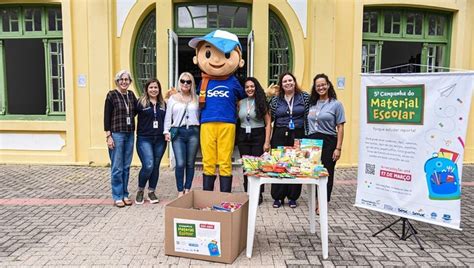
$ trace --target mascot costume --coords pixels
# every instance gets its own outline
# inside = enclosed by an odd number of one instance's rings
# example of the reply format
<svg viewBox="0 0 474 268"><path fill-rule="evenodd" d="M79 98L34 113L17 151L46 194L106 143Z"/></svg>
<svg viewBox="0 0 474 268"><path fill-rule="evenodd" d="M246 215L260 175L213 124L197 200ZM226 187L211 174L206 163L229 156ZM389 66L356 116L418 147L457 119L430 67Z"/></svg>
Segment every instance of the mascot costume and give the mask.
<svg viewBox="0 0 474 268"><path fill-rule="evenodd" d="M245 92L238 80L233 74L239 68L243 67L244 63L242 56L242 47L236 35L226 31L216 30L202 37L193 38L189 43L190 47L195 48L196 54L192 61L202 70L202 81L198 87L199 103L201 110L200 120L201 124L200 136L201 150L203 158L203 190L213 191L216 178L216 167L219 166L220 192L232 192L232 158L236 130L237 108L237 101L246 97Z"/></svg>

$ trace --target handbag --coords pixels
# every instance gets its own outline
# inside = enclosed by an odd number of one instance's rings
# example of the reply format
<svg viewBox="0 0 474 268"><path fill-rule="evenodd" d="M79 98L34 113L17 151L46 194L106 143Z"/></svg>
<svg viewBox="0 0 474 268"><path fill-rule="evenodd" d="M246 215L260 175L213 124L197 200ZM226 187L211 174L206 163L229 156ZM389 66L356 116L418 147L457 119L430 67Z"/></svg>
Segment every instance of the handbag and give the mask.
<svg viewBox="0 0 474 268"><path fill-rule="evenodd" d="M177 127L171 127L169 130L171 141L175 141L173 140L175 139L177 135L178 129Z"/></svg>
<svg viewBox="0 0 474 268"><path fill-rule="evenodd" d="M172 127L169 129L171 141L174 141L175 137L176 138L178 131L178 127ZM186 105L186 110L181 119L178 125L179 126L180 126L183 120L185 115L187 112L187 107Z"/></svg>

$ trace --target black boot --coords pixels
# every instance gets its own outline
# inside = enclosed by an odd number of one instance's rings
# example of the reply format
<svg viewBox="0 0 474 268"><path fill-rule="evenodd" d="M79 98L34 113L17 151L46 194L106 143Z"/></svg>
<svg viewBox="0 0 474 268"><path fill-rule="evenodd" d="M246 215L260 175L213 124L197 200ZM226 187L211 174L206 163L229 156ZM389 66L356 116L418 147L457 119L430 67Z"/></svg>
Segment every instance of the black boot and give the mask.
<svg viewBox="0 0 474 268"><path fill-rule="evenodd" d="M229 194L232 190L232 176L219 176L220 182L220 191L223 192L229 192Z"/></svg>
<svg viewBox="0 0 474 268"><path fill-rule="evenodd" d="M216 175L207 175L203 174L203 190L208 191L214 191L214 184L216 179Z"/></svg>

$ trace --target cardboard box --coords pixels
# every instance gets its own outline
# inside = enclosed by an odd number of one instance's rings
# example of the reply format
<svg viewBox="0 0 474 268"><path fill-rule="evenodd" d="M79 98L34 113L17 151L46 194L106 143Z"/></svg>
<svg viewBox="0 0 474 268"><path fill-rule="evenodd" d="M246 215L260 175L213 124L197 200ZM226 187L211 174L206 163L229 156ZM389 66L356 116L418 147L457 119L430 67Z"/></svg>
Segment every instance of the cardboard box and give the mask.
<svg viewBox="0 0 474 268"><path fill-rule="evenodd" d="M248 197L246 193L223 193L198 190L194 190L170 203L165 208L165 254L170 255L231 264L240 254L246 247L248 215ZM211 207L225 201L243 203L242 207L233 212L203 211L194 208L202 208Z"/></svg>

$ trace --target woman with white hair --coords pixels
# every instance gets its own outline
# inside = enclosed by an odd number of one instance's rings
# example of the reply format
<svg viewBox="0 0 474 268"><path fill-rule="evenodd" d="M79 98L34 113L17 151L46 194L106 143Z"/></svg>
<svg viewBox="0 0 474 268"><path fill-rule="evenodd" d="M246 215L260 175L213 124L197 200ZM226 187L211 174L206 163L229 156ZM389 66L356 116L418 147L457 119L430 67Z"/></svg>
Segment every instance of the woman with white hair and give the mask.
<svg viewBox="0 0 474 268"><path fill-rule="evenodd" d="M104 111L104 127L109 154L111 161L111 177L112 195L115 206L120 207L128 206L133 203L129 198L128 185L131 160L132 162L134 139L136 107L137 99L133 91L127 89L132 81L130 72L123 70L117 73L115 77L116 88L109 91L106 97Z"/></svg>
<svg viewBox="0 0 474 268"><path fill-rule="evenodd" d="M190 191L195 171L195 160L199 145L200 136L199 129L199 111L198 98L195 92L195 82L192 74L184 71L179 78L177 88L178 93L171 96L168 102L164 125L164 132L166 141L172 141L172 145L176 163L175 172L176 181L178 193L178 197ZM183 181L186 174L186 182Z"/></svg>

